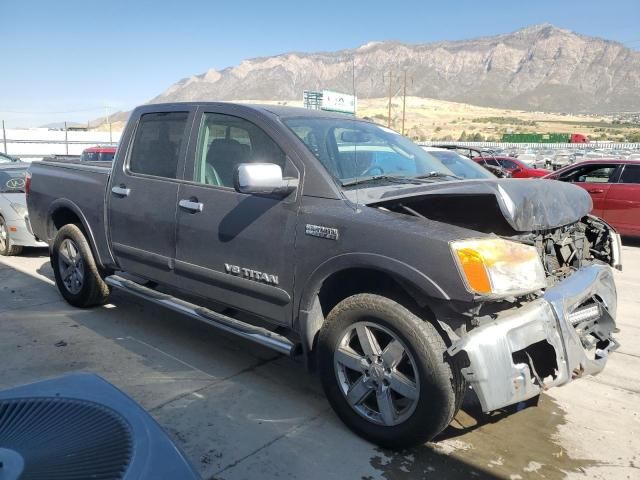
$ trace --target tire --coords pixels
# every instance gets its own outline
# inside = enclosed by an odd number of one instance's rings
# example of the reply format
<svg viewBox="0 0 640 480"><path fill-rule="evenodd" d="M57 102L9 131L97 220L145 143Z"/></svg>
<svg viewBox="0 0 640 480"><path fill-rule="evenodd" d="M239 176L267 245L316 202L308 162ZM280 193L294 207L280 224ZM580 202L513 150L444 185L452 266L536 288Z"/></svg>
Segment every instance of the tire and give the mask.
<svg viewBox="0 0 640 480"><path fill-rule="evenodd" d="M449 425L461 403L466 387L461 372L446 354L446 346L441 336L431 323L422 319L400 303L383 296L372 294L357 294L342 301L330 312L320 332L318 340L318 367L325 394L336 413L353 432L384 448L401 449L421 444L432 439ZM380 353L372 363L360 339L371 337L371 332ZM399 351L400 347L404 347L399 364L384 360L394 358L388 355L389 351ZM371 390L353 405L355 399L360 399L360 391L364 392L363 382ZM388 348L395 341L394 348Z"/></svg>
<svg viewBox="0 0 640 480"><path fill-rule="evenodd" d="M61 294L68 303L78 308L88 308L106 303L110 292L108 285L104 282L98 269L90 247L81 229L76 224L67 224L57 232L51 252L51 263L54 273L56 284Z"/></svg>
<svg viewBox="0 0 640 480"><path fill-rule="evenodd" d="M0 215L0 255L5 256L13 256L20 255L23 250L22 246L12 244L11 236L9 230L3 217Z"/></svg>

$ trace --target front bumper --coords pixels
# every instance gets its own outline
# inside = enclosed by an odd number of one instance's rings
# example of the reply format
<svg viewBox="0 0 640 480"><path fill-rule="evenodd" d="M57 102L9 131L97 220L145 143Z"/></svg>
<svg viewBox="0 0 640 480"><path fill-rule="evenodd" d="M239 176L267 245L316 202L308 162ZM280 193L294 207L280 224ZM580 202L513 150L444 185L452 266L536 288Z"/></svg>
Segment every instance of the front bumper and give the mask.
<svg viewBox="0 0 640 480"><path fill-rule="evenodd" d="M616 349L618 344L611 335L614 330L617 305L617 296L612 269L605 265L593 265L583 268L553 287L549 288L543 296L517 309L504 312L493 321L471 331L452 345L447 352L453 356L465 351L470 365L462 369L462 373L475 390L484 411L491 411L532 398L550 387L562 385L584 374L596 374L604 368L608 353Z"/></svg>

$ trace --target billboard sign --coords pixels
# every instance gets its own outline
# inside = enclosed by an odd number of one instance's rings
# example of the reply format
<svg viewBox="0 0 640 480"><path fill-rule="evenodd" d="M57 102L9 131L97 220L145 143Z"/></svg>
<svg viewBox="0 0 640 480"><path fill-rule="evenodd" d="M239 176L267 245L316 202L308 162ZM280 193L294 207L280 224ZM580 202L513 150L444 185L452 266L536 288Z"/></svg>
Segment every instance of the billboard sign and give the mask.
<svg viewBox="0 0 640 480"><path fill-rule="evenodd" d="M357 100L355 96L328 90L322 90L322 110L334 111L339 112L355 114L357 106Z"/></svg>

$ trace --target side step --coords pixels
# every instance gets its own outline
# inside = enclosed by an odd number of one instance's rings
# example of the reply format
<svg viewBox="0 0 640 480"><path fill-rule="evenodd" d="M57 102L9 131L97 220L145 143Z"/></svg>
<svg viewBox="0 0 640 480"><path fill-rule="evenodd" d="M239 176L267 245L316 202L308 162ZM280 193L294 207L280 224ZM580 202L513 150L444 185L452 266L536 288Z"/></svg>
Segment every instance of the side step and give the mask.
<svg viewBox="0 0 640 480"><path fill-rule="evenodd" d="M270 348L283 354L291 356L297 346L287 338L264 328L252 325L180 299L151 289L117 275L112 275L105 278L105 282L112 287L118 288L151 302L168 308L179 313L185 314L220 329Z"/></svg>

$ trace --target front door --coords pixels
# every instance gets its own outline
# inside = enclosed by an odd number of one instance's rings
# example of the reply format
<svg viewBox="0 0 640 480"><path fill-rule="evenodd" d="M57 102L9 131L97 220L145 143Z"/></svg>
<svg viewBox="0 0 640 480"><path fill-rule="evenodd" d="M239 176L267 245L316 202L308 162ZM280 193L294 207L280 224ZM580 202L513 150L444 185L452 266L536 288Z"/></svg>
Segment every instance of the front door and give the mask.
<svg viewBox="0 0 640 480"><path fill-rule="evenodd" d="M122 270L161 282L170 280L175 254L175 234L179 184L177 179L182 176L190 122L195 114L185 107L164 112L142 113L138 119L132 141L121 168L114 169L107 193L109 205L109 228L114 255Z"/></svg>
<svg viewBox="0 0 640 480"><path fill-rule="evenodd" d="M617 168L617 164L612 164L586 163L588 164L579 165L574 168L562 173L558 178L558 180L571 182L583 188L590 194L593 204L593 208L592 213L599 217L603 217L605 200L608 191Z"/></svg>
<svg viewBox="0 0 640 480"><path fill-rule="evenodd" d="M603 218L617 229L624 235L640 236L640 165L634 164L625 164L619 178L617 183L611 184L605 202Z"/></svg>
<svg viewBox="0 0 640 480"><path fill-rule="evenodd" d="M186 172L192 172L191 183L187 173L179 191L177 246L175 271L184 289L236 309L258 315L278 323L289 324L291 317L293 286L293 254L297 201L295 192L284 198L279 198L237 193L233 187L234 175L237 166L242 163L259 162L274 163L281 166L285 176L299 177L298 170L275 140L257 124L259 118L248 120L231 107L219 107L218 111L201 111L196 121L199 131L194 147L190 149Z"/></svg>

